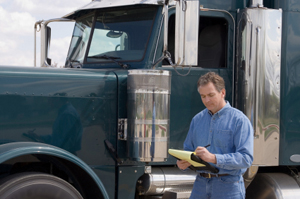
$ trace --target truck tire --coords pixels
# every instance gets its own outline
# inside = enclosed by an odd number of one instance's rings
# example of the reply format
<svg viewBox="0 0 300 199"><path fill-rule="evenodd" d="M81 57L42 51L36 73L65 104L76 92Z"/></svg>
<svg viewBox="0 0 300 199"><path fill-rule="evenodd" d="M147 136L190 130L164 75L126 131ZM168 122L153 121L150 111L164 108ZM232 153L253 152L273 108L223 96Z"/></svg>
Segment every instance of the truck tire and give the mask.
<svg viewBox="0 0 300 199"><path fill-rule="evenodd" d="M71 185L67 182L57 177L48 174L38 173L22 173L18 174L14 174L0 181L0 193L1 199L13 199L17 198L28 199L83 199L79 192Z"/></svg>

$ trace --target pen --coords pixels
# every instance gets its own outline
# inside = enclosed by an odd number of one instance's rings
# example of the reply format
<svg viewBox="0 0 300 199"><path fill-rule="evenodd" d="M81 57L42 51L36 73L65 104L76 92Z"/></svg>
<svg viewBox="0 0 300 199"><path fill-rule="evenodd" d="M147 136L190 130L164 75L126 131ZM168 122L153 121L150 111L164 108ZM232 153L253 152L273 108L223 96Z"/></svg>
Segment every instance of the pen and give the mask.
<svg viewBox="0 0 300 199"><path fill-rule="evenodd" d="M209 144L205 146L203 147L206 148L210 146L210 144ZM196 154L196 151L193 153Z"/></svg>

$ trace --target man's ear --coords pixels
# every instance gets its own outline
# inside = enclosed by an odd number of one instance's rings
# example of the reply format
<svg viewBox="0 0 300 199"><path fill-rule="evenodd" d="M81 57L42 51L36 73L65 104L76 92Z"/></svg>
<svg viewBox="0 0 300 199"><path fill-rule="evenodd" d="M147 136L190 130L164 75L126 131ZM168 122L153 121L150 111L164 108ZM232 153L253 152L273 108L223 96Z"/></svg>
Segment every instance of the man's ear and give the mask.
<svg viewBox="0 0 300 199"><path fill-rule="evenodd" d="M226 94L226 90L224 88L221 90L221 94L224 99L225 99Z"/></svg>

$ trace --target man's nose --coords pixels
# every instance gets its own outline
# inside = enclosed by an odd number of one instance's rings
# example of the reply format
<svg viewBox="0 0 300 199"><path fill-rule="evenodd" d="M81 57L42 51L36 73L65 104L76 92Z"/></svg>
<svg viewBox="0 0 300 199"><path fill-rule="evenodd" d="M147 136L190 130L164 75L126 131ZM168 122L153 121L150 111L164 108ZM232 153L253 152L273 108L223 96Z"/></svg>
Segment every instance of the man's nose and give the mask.
<svg viewBox="0 0 300 199"><path fill-rule="evenodd" d="M205 100L205 102L209 102L210 101L209 97L206 97Z"/></svg>

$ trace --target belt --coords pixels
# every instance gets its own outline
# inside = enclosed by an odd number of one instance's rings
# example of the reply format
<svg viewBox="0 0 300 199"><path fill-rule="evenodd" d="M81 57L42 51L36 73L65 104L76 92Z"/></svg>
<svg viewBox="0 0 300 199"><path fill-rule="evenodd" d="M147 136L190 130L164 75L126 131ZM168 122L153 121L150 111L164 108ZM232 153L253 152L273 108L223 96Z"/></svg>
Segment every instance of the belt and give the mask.
<svg viewBox="0 0 300 199"><path fill-rule="evenodd" d="M206 178L219 177L223 176L227 176L230 174L218 174L214 175L216 174L204 173L199 173L199 175Z"/></svg>

